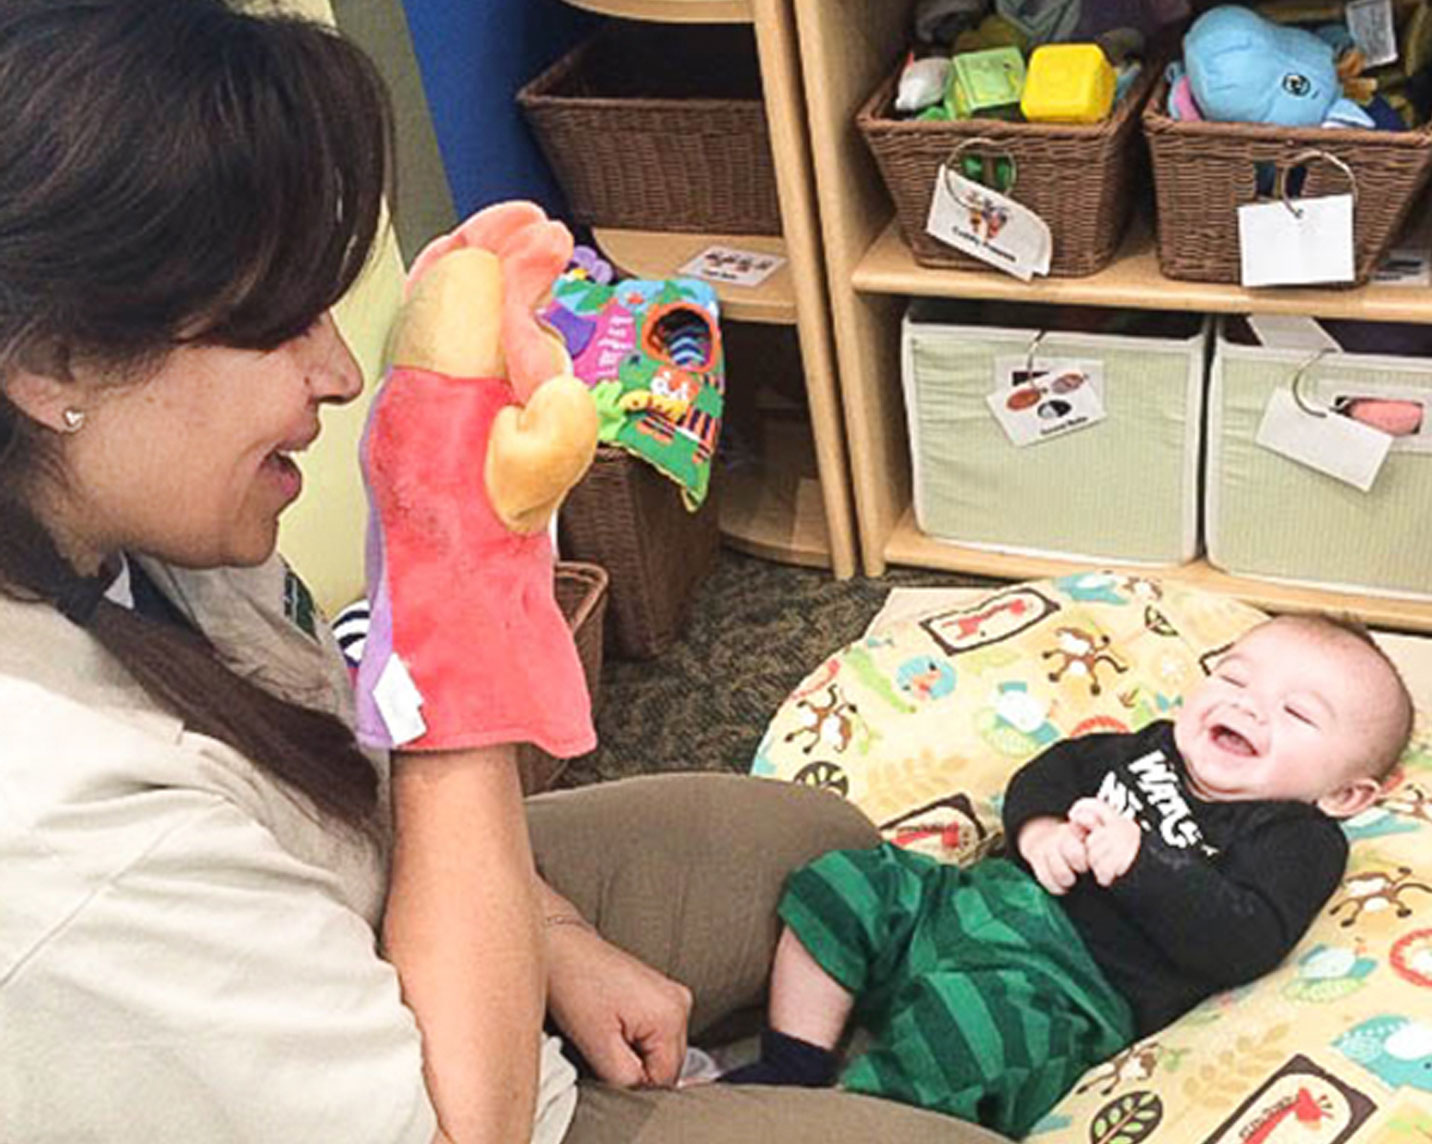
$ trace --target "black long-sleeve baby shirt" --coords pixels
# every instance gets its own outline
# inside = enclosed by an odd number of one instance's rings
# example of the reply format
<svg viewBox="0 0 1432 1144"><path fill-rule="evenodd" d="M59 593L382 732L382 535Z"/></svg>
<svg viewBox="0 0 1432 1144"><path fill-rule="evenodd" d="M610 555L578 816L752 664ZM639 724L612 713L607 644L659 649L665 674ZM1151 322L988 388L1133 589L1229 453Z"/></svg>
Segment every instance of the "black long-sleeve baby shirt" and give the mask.
<svg viewBox="0 0 1432 1144"><path fill-rule="evenodd" d="M1009 857L1029 869L1017 852L1018 830L1032 819L1047 815L1063 819L1077 799L1093 795L1140 823L1144 836L1132 868L1107 889L1086 873L1059 901L1110 981L1133 1007L1140 1037L1162 1027L1212 993L1252 980L1276 966L1299 940L1339 882L1347 860L1347 840L1337 823L1313 805L1287 801L1207 802L1194 795L1169 722L1160 721L1132 734L1096 734L1055 744L1016 773L1006 792L1003 814Z"/></svg>

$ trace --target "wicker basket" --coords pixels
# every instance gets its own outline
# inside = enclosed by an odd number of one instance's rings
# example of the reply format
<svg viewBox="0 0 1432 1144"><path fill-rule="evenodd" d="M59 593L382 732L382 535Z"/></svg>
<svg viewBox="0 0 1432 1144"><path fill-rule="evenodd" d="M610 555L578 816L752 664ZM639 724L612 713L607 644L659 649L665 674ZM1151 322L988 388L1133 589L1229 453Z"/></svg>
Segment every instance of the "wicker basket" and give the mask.
<svg viewBox="0 0 1432 1144"><path fill-rule="evenodd" d="M1242 281L1237 207L1257 201L1257 165L1266 163L1282 174L1300 164L1307 170L1302 196L1347 193L1348 175L1333 162L1317 158L1318 151L1334 157L1351 170L1356 184L1354 231L1356 283L1366 282L1396 238L1432 167L1432 126L1401 132L1316 128L1297 128L1210 121L1175 121L1164 113L1168 85L1161 81L1143 111L1143 128L1151 151L1156 189L1159 263L1162 273L1169 278L1226 283Z"/></svg>
<svg viewBox="0 0 1432 1144"><path fill-rule="evenodd" d="M603 568L591 564L563 561L556 566L555 592L558 604L572 629L595 714L600 692L600 677L603 655L603 619L608 599L608 576ZM518 762L524 794L533 794L548 789L558 778L566 765L566 760L560 760L531 744L522 744L518 750Z"/></svg>
<svg viewBox="0 0 1432 1144"><path fill-rule="evenodd" d="M1088 125L1009 122L988 118L941 122L893 118L892 112L898 74L887 79L857 114L857 124L875 158L894 202L901 232L920 266L983 269L985 265L926 234L926 224L939 169L963 143L971 154L1012 158L1015 174L1009 196L1035 212L1050 226L1053 242L1050 276L1079 277L1097 272L1111 260L1121 240L1133 202L1144 181L1137 112L1154 81L1157 68L1147 65L1141 78L1105 121Z"/></svg>
<svg viewBox="0 0 1432 1144"><path fill-rule="evenodd" d="M735 234L780 234L781 224L771 151L751 29L738 27L651 27L635 24L611 26L567 55L521 89L516 97L568 198L575 221L605 227Z"/></svg>
<svg viewBox="0 0 1432 1144"><path fill-rule="evenodd" d="M697 585L714 566L719 547L718 483L715 472L706 500L695 514L685 510L677 485L643 461L615 447L601 445L589 473L569 494L559 514L560 545L565 556L601 564L610 576L610 614L606 632L609 650L618 657L645 659L660 655L678 638Z"/></svg>

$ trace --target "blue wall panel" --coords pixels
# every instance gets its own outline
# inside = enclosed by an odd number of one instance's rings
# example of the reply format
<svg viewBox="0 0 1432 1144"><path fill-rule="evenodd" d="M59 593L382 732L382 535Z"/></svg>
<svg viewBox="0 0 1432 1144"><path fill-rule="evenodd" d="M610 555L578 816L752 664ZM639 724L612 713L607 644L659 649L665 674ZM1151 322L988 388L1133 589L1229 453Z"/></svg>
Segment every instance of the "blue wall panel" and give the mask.
<svg viewBox="0 0 1432 1144"><path fill-rule="evenodd" d="M404 6L452 196L459 218L492 201L509 198L532 198L560 217L565 214L565 202L514 100L517 90L597 25L599 19L556 0L404 0Z"/></svg>

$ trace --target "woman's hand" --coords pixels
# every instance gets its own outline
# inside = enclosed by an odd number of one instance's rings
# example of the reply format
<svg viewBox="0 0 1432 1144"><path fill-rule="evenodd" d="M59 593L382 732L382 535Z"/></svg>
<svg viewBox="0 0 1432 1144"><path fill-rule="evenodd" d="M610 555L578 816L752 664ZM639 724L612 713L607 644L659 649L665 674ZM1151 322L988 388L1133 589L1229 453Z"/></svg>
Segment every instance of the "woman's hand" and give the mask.
<svg viewBox="0 0 1432 1144"><path fill-rule="evenodd" d="M676 1082L686 1055L688 1022L692 1007L691 991L608 942L587 924L547 924L548 1010L561 1030L581 1052L601 1080L622 1087L649 1086L672 1087ZM554 916L576 920L577 914L569 906Z"/></svg>
<svg viewBox="0 0 1432 1144"><path fill-rule="evenodd" d="M1086 832L1085 846L1088 858L1088 868L1102 888L1110 886L1127 872L1137 855L1142 841L1142 830L1135 821L1122 815L1096 797L1079 799L1070 809L1069 821Z"/></svg>
<svg viewBox="0 0 1432 1144"><path fill-rule="evenodd" d="M1061 896L1073 887L1079 875L1088 871L1089 864L1085 843L1085 830L1072 822L1049 816L1030 819L1020 830L1017 842L1018 852L1030 867L1041 886L1052 895Z"/></svg>

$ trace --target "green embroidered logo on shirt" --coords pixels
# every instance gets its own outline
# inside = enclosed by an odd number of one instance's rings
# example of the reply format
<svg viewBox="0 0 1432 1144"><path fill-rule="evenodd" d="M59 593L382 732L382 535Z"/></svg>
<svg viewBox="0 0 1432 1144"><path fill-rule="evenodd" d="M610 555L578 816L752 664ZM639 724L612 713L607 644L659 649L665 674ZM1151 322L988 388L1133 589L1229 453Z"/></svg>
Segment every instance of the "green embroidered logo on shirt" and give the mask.
<svg viewBox="0 0 1432 1144"><path fill-rule="evenodd" d="M286 568L284 591L284 613L286 618L313 640L317 641L317 609L311 593L301 579L290 569Z"/></svg>

